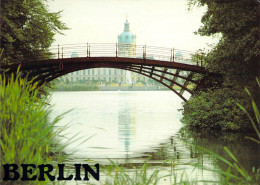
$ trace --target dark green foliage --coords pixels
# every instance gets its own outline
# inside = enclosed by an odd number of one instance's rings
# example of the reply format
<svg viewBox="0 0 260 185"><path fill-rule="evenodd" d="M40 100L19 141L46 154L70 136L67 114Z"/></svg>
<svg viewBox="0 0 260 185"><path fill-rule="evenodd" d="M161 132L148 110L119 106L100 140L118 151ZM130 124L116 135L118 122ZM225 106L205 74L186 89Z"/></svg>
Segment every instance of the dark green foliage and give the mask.
<svg viewBox="0 0 260 185"><path fill-rule="evenodd" d="M60 12L55 13L49 12L46 4L47 0L1 0L0 12L1 16L1 30L0 34L1 38L0 42L1 44L1 48L4 48L4 55L2 58L2 62L12 61L12 62L24 60L30 55L37 53L39 56L49 51L47 50L53 42L55 33L60 33L61 30L64 30L68 28L60 21Z"/></svg>
<svg viewBox="0 0 260 185"><path fill-rule="evenodd" d="M255 83L255 77L258 77L260 72L259 67L260 48L259 31L259 3L255 0L189 0L190 7L193 3L201 6L206 5L208 8L201 21L204 25L196 33L205 36L210 36L218 34L222 37L219 42L207 55L207 67L209 71L218 73L223 75L223 82L220 88L216 88L203 92L199 92L192 97L189 102L184 105L184 116L183 121L193 127L213 128L223 130L237 130L249 128L251 126L245 117L244 113L236 107L236 103L241 103L244 107L249 100L245 93L242 92L245 86L248 88L256 102L259 106L259 92ZM253 112L251 107L246 110Z"/></svg>
<svg viewBox="0 0 260 185"><path fill-rule="evenodd" d="M211 36L219 33L221 36L220 42L212 50L207 57L208 67L210 71L218 72L224 74L226 85L242 85L243 87L248 84L249 81L254 81L255 77L259 75L259 62L260 51L259 28L259 3L255 0L189 0L190 3L197 3L200 5L206 5L208 9L201 21L204 25L198 30L197 34L204 36Z"/></svg>
<svg viewBox="0 0 260 185"><path fill-rule="evenodd" d="M184 106L184 115L182 120L191 128L200 128L215 129L219 131L230 131L246 129L252 128L247 118L245 113L238 107L236 105L237 102L245 106L249 104L249 100L245 99L246 94L238 90L236 91L229 88L224 88L218 89L212 91L202 92L193 96Z"/></svg>

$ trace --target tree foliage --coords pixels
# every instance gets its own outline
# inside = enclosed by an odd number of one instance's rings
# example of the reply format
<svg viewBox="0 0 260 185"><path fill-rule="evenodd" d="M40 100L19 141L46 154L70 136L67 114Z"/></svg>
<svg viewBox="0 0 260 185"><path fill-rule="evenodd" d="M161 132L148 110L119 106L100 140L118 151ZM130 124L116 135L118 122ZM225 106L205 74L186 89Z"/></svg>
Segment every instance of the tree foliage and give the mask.
<svg viewBox="0 0 260 185"><path fill-rule="evenodd" d="M49 12L47 4L47 0L1 0L1 5L0 9L1 17L1 28L0 37L1 48L4 48L4 59L8 61L20 61L26 59L27 55L31 53L37 52L39 54L46 52L53 42L55 34L67 29L66 25L60 21L60 12Z"/></svg>
<svg viewBox="0 0 260 185"><path fill-rule="evenodd" d="M187 127L198 129L203 128L213 130L226 131L230 131L249 130L252 126L250 125L246 115L236 104L238 102L248 109L251 108L247 102L250 100L248 98L244 98L247 93L240 91L240 88L236 91L229 88L220 88L218 89L210 90L206 92L201 91L201 92L191 97L189 101L184 105L184 112L183 121L189 126Z"/></svg>
<svg viewBox="0 0 260 185"><path fill-rule="evenodd" d="M184 121L190 125L198 127L202 126L210 128L212 127L227 130L238 130L247 127L245 121L243 126L242 121L247 119L241 110L237 110L236 103L238 102L244 105L249 100L243 92L245 85L251 92L256 101L259 105L259 90L256 85L255 81L255 77L259 77L260 69L260 51L259 28L259 21L260 3L256 0L188 0L189 6L195 5L202 6L207 6L207 10L201 20L203 24L196 33L202 36L212 36L217 34L221 35L220 42L207 54L207 67L209 71L219 73L223 75L223 85L218 89L214 89L199 93L192 97L191 101L184 105Z"/></svg>
<svg viewBox="0 0 260 185"><path fill-rule="evenodd" d="M259 37L259 10L260 12L259 3L255 0L189 0L190 4L193 2L199 5L206 5L208 9L204 16L202 17L201 21L203 25L196 33L205 36L211 36L217 34L221 34L222 37L217 45L208 55L209 69L212 71L219 72L225 75L225 82L228 84L243 85L248 84L248 81L254 79L259 73L260 42Z"/></svg>

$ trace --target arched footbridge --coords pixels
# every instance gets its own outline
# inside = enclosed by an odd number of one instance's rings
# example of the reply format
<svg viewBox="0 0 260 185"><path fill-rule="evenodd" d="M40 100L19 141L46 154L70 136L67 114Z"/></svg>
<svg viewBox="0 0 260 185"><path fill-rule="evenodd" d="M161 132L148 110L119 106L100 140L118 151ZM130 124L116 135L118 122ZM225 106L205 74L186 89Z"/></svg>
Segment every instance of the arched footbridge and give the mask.
<svg viewBox="0 0 260 185"><path fill-rule="evenodd" d="M177 49L140 45L135 45L133 50L133 45L125 44L107 44L87 43L85 44L74 44L52 47L48 52L29 53L26 61L18 62L10 64L0 64L0 71L6 74L15 73L19 67L22 74L35 82L40 86L45 83L53 80L63 75L80 70L94 68L115 68L135 72L150 78L160 83L170 89L186 102L187 100L184 95L185 91L192 95L196 89L205 88L205 78L215 75L208 72L204 67L205 59L202 54Z"/></svg>

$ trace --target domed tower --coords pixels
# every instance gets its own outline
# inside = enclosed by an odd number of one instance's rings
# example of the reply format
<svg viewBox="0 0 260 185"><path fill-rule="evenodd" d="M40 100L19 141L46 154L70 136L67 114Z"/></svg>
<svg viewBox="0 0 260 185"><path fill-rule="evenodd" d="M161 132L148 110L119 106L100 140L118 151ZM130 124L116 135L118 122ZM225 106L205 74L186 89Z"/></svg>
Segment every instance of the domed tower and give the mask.
<svg viewBox="0 0 260 185"><path fill-rule="evenodd" d="M124 24L124 31L119 35L118 36L118 55L122 57L135 57L136 55L136 35L132 34L130 31L129 27L129 23L127 17L126 18L126 22Z"/></svg>
<svg viewBox="0 0 260 185"><path fill-rule="evenodd" d="M126 16L126 21L124 24L124 28L123 32L119 35L118 36L118 56L121 57L136 57L136 35L132 34L130 31L129 27L129 23L127 18ZM126 71L125 76L125 80L127 84L132 84L133 81L136 82L136 75L131 75L133 74L129 71Z"/></svg>

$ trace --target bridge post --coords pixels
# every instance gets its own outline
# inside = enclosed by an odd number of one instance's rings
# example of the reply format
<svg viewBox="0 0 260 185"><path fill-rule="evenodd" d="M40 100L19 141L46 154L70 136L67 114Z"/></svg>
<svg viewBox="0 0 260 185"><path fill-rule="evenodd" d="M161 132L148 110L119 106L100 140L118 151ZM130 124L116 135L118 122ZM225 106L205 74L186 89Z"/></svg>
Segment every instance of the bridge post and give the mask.
<svg viewBox="0 0 260 185"><path fill-rule="evenodd" d="M143 48L143 60L145 58L144 53L144 45Z"/></svg>
<svg viewBox="0 0 260 185"><path fill-rule="evenodd" d="M174 47L172 50L172 60L174 63Z"/></svg>
<svg viewBox="0 0 260 185"><path fill-rule="evenodd" d="M170 62L172 62L172 48L171 51Z"/></svg>
<svg viewBox="0 0 260 185"><path fill-rule="evenodd" d="M146 46L147 45L143 46L143 59L146 59Z"/></svg>
<svg viewBox="0 0 260 185"><path fill-rule="evenodd" d="M87 44L87 58L88 56L88 42Z"/></svg>
<svg viewBox="0 0 260 185"><path fill-rule="evenodd" d="M90 45L88 45L88 54L87 54L89 58L90 56Z"/></svg>
<svg viewBox="0 0 260 185"><path fill-rule="evenodd" d="M116 42L116 58L118 54L118 44Z"/></svg>
<svg viewBox="0 0 260 185"><path fill-rule="evenodd" d="M59 43L58 45L58 60L59 58Z"/></svg>
<svg viewBox="0 0 260 185"><path fill-rule="evenodd" d="M153 65L150 73L150 77L152 77L154 69L155 69L155 66Z"/></svg>

